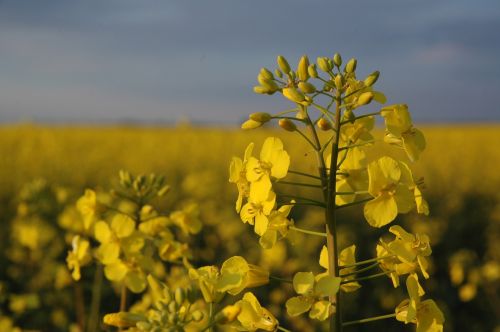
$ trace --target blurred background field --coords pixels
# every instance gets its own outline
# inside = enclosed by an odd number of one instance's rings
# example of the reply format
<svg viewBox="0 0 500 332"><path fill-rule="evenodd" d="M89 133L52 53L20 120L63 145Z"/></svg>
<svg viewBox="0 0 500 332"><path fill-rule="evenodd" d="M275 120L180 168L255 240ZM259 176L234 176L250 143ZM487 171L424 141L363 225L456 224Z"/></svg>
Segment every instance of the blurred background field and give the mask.
<svg viewBox="0 0 500 332"><path fill-rule="evenodd" d="M296 170L314 172L313 157L303 141L289 133L268 129L243 132L238 129L197 127L185 125L170 128L121 126L44 126L25 124L0 127L0 312L13 319L15 324L26 329L40 329L44 331L64 331L75 318L72 284L64 281L65 256L70 244L64 234L64 211L88 188L110 189L120 168L135 173L155 173L164 175L173 189L166 200L159 203L168 207L179 201L194 200L199 204L204 230L195 240L197 245L196 262L200 264L219 263L232 255L244 253L248 261L269 266L275 275L288 277L303 266L316 264L310 257L317 257L321 244L317 239L304 238L299 249L283 242L271 251L261 250L252 229L242 224L234 210L236 190L228 182L228 167L232 155L241 156L248 143L254 141L258 148L267 136L274 135L282 138L291 156L291 167ZM421 127L427 139L427 149L414 167L416 175L424 177L426 186L425 196L429 201L431 212L428 217L411 214L399 217L403 225L414 231L426 232L431 236L433 252L432 277L425 285L430 297L436 300L446 315L446 331L498 331L500 312L500 204L500 171L500 125L438 125ZM405 294L388 290L392 288L388 280L378 280L363 288L348 302L353 319L383 313L397 305ZM367 243L366 249L358 253L360 260L374 254L369 249L383 231L370 229L357 209L341 213L341 246ZM47 233L34 244L19 241L15 217L21 202L30 202L42 210ZM279 316L288 294L272 283L265 289L258 291L264 302ZM297 209L292 214L297 223L320 226L322 213L313 209ZM402 326L394 321L383 321L361 327L357 331L401 331ZM110 290L104 296L103 312L117 310L118 302ZM310 331L313 327L300 318L293 321L294 331ZM425 220L415 229L414 221L418 218ZM382 153L400 153L393 149Z"/></svg>

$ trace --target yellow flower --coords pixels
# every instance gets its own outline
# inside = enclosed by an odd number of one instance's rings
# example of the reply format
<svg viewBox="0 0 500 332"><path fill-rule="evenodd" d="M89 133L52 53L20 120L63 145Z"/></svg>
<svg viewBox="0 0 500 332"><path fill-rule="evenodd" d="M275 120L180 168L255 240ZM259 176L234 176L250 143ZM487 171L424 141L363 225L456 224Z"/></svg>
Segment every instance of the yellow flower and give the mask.
<svg viewBox="0 0 500 332"><path fill-rule="evenodd" d="M290 226L293 226L293 222L287 218L293 206L294 205L283 205L277 210L273 210L270 214L268 218L269 222L266 231L262 235L259 241L260 245L265 249L269 249L273 247L278 239L278 235L281 235L283 238L287 236Z"/></svg>
<svg viewBox="0 0 500 332"><path fill-rule="evenodd" d="M85 230L88 230L96 220L97 216L98 204L96 194L93 190L87 189L82 197L79 198L76 204L78 210L83 217L84 221L84 226Z"/></svg>
<svg viewBox="0 0 500 332"><path fill-rule="evenodd" d="M338 261L340 266L352 265L356 263L355 257L356 245L351 245L340 252ZM321 249L319 264L327 270L326 275L327 275L329 270L328 257L328 251L326 246L323 246L322 251ZM362 286L357 282L349 282L341 285L341 290L345 292L351 292L355 291ZM340 277L344 280L351 280L355 278L355 274L347 277L343 277L345 275L354 272L356 268L352 267L353 268L345 268L340 270Z"/></svg>
<svg viewBox="0 0 500 332"><path fill-rule="evenodd" d="M309 316L311 319L326 320L334 310L329 300L325 300L324 297L331 297L336 295L340 288L341 278L330 276L326 274L321 274L316 276L316 278L312 272L299 272L294 275L293 284L294 289L299 296L293 297L287 300L286 304L287 312L290 316L296 316L309 311Z"/></svg>
<svg viewBox="0 0 500 332"><path fill-rule="evenodd" d="M269 217L275 205L276 197L275 192L269 191L267 196L265 200L261 200L251 195L248 202L242 207L240 214L241 219L244 223L248 223L255 226L255 233L261 236L265 233L268 227L269 221Z"/></svg>
<svg viewBox="0 0 500 332"><path fill-rule="evenodd" d="M263 268L252 264L248 264L244 258L240 256L234 256L225 261L222 266L220 271L220 275L217 282L216 289L221 292L227 292L232 295L238 295L243 289L248 288L256 287L267 284L269 281L269 272Z"/></svg>
<svg viewBox="0 0 500 332"><path fill-rule="evenodd" d="M398 104L385 107L381 109L381 115L384 117L387 131L385 139L388 143L397 145L403 147L410 161L418 160L420 153L425 149L426 143L424 136L421 131L413 127L411 117L408 111L408 106L404 104Z"/></svg>
<svg viewBox="0 0 500 332"><path fill-rule="evenodd" d="M416 332L442 332L445 319L443 314L436 304L433 300L427 300L421 301L419 297L425 294L419 283L416 274L410 274L407 279L406 284L409 296L409 299L405 300L399 304L395 310L397 320L407 323L413 323L417 325Z"/></svg>
<svg viewBox="0 0 500 332"><path fill-rule="evenodd" d="M431 255L432 251L429 242L429 237L424 234L418 234L414 235L405 231L401 226L392 226L388 230L396 236L393 241L386 243L381 240L377 247L377 258L389 257L384 259L380 260L380 266L385 272L393 271L390 275L395 288L399 286L399 276L407 274L414 273L419 270L421 271L423 276L427 279L429 275L427 271L428 264L427 257Z"/></svg>
<svg viewBox="0 0 500 332"><path fill-rule="evenodd" d="M83 266L89 263L91 258L89 252L89 245L90 247L89 241L85 240L86 239L81 239L79 235L76 235L72 241L72 251L69 251L66 259L69 270L73 270L72 275L73 279L77 281L81 278L80 270L81 266Z"/></svg>
<svg viewBox="0 0 500 332"><path fill-rule="evenodd" d="M193 280L198 281L199 286L203 296L204 300L209 303L218 302L222 299L223 292L219 292L216 288L217 281L220 275L219 270L216 266L206 266L196 269L189 269L189 277Z"/></svg>
<svg viewBox="0 0 500 332"><path fill-rule="evenodd" d="M286 176L290 162L290 158L287 152L283 148L283 142L278 138L272 137L268 137L264 142L263 146L260 153L260 161L254 157L250 157L246 165L246 178L251 183L250 188L250 198L254 198L256 200L265 200L268 196L272 186L270 177L280 179Z"/></svg>
<svg viewBox="0 0 500 332"><path fill-rule="evenodd" d="M414 205L414 196L409 187L411 179L411 173L409 173L409 168L405 167L404 164L386 156L372 162L368 165L369 183L368 192L375 198L364 205L364 212L365 218L372 227L381 227L388 224L395 219L398 213L406 213L410 211Z"/></svg>
<svg viewBox="0 0 500 332"><path fill-rule="evenodd" d="M239 213L241 209L243 198L248 198L250 191L250 183L247 179L246 174L246 166L249 159L252 155L254 144L250 143L246 148L243 161L237 157L233 157L230 165L229 172L230 176L228 181L236 184L238 189L238 197L235 208L238 213Z"/></svg>
<svg viewBox="0 0 500 332"><path fill-rule="evenodd" d="M200 232L202 227L202 224L199 218L200 211L198 205L195 203L191 203L184 206L182 210L171 212L170 218L176 225L180 227L185 234L196 234Z"/></svg>
<svg viewBox="0 0 500 332"><path fill-rule="evenodd" d="M275 331L278 325L277 319L272 315L270 311L262 307L256 297L250 292L246 292L241 300L234 304L242 308L237 317L238 322L233 322L233 327L240 331L255 331L259 330L270 331Z"/></svg>

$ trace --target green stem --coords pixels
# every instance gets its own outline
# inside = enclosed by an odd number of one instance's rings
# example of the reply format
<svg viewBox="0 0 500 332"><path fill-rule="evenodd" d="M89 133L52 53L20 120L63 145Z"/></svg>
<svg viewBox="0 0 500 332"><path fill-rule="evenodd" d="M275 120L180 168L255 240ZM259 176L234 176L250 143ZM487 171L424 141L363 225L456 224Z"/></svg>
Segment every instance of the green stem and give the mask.
<svg viewBox="0 0 500 332"><path fill-rule="evenodd" d="M355 325L356 324L361 324L374 321L392 318L397 316L396 315L395 313L392 314L383 315L369 318L368 318L357 320L347 322L343 323L343 326Z"/></svg>
<svg viewBox="0 0 500 332"><path fill-rule="evenodd" d="M378 266L379 264L380 263L376 262L373 264L368 266L352 272L346 274L342 274L341 272L341 277L345 278L346 277L358 274L364 272L365 272L374 268Z"/></svg>
<svg viewBox="0 0 500 332"><path fill-rule="evenodd" d="M376 140L372 140L361 143L353 144L343 147L339 148L339 150L347 150L354 147L358 147L363 146L374 143L375 141Z"/></svg>
<svg viewBox="0 0 500 332"><path fill-rule="evenodd" d="M288 283L293 283L293 281L289 279L282 278L273 276L269 276L269 279L278 281Z"/></svg>
<svg viewBox="0 0 500 332"><path fill-rule="evenodd" d="M285 205L302 206L300 205L309 206L317 206L323 208L325 208L325 204L321 203L322 204L311 202L297 202L293 203L287 202L280 202L280 204Z"/></svg>
<svg viewBox="0 0 500 332"><path fill-rule="evenodd" d="M330 120L333 125L335 122L331 115L331 112L326 109L323 107L315 103L312 103L313 106L317 109ZM337 129L333 128L334 131L337 131L335 130Z"/></svg>
<svg viewBox="0 0 500 332"><path fill-rule="evenodd" d="M208 332L212 332L212 328L214 325L215 324L214 319L214 304L215 303L211 302L209 304L209 321Z"/></svg>
<svg viewBox="0 0 500 332"><path fill-rule="evenodd" d="M355 191L351 192L336 192L336 195L355 195L368 194L368 191Z"/></svg>
<svg viewBox="0 0 500 332"><path fill-rule="evenodd" d="M397 255L386 255L388 256L378 257L362 261L359 261L353 264L348 265L340 266L340 268L349 268L374 262L378 261L395 257Z"/></svg>
<svg viewBox="0 0 500 332"><path fill-rule="evenodd" d="M304 122L304 120L294 117L288 116L272 116L272 119L288 119L294 121Z"/></svg>
<svg viewBox="0 0 500 332"><path fill-rule="evenodd" d="M323 205L323 202L322 202L307 198L293 195L289 195L278 193L276 194L280 197L296 199L303 200L310 202L316 203L322 205ZM292 202L291 204L293 204Z"/></svg>
<svg viewBox="0 0 500 332"><path fill-rule="evenodd" d="M288 173L295 174L303 176L308 177L319 180L321 180L321 178L317 176L316 176L306 173L293 170L288 170Z"/></svg>
<svg viewBox="0 0 500 332"><path fill-rule="evenodd" d="M98 264L96 268L92 290L92 296L89 317L88 321L87 330L89 332L98 331L98 322L100 309L101 295L103 276L102 270L103 268L101 264Z"/></svg>
<svg viewBox="0 0 500 332"><path fill-rule="evenodd" d="M284 332L292 332L292 331L287 329L280 326L278 326L277 329Z"/></svg>
<svg viewBox="0 0 500 332"><path fill-rule="evenodd" d="M316 150L317 148L313 142L303 133L302 133L298 128L294 130L301 135L313 148L314 149Z"/></svg>
<svg viewBox="0 0 500 332"><path fill-rule="evenodd" d="M324 188L320 185L315 184L301 183L289 181L278 181L275 183L280 184L294 185L307 187L322 188L320 189Z"/></svg>
<svg viewBox="0 0 500 332"><path fill-rule="evenodd" d="M339 209L346 208L351 206L360 204L373 200L373 198L366 198L368 199L364 199L350 203L338 206L337 205L337 209Z"/></svg>
<svg viewBox="0 0 500 332"><path fill-rule="evenodd" d="M295 227L296 226L290 226L289 229L291 230L295 230L295 231L307 234L312 235L323 237L326 237L327 235L326 233L313 231L303 229Z"/></svg>
<svg viewBox="0 0 500 332"><path fill-rule="evenodd" d="M341 122L342 125L346 123L353 122L357 120L362 118L376 115L380 115L382 113L379 111L377 112L369 113L355 117L353 120L348 120Z"/></svg>
<svg viewBox="0 0 500 332"><path fill-rule="evenodd" d="M355 282L361 281L368 280L376 278L387 275L396 271L388 271L376 274L358 278L347 280L345 280L341 281L341 284L345 284Z"/></svg>
<svg viewBox="0 0 500 332"><path fill-rule="evenodd" d="M293 113L291 112L296 112L299 110L296 108L292 109L291 109L283 111L277 113L272 117L276 116L280 116L284 114Z"/></svg>

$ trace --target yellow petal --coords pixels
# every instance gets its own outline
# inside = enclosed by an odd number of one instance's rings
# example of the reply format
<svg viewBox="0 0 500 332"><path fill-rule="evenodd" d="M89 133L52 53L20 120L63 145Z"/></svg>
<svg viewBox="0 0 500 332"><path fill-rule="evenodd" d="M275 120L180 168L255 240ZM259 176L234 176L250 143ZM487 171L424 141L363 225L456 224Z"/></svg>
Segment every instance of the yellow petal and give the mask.
<svg viewBox="0 0 500 332"><path fill-rule="evenodd" d="M325 300L320 300L322 301L318 301L313 304L310 310L309 317L312 319L316 319L322 321L326 320L330 315L331 311L331 304L330 302Z"/></svg>
<svg viewBox="0 0 500 332"><path fill-rule="evenodd" d="M293 279L293 285L295 292L302 295L305 294L310 294L312 293L314 288L315 278L312 272L300 272L296 273Z"/></svg>
<svg viewBox="0 0 500 332"><path fill-rule="evenodd" d="M95 224L94 229L94 233L95 237L99 242L104 243L110 241L111 237L111 231L108 225L105 221L99 221Z"/></svg>
<svg viewBox="0 0 500 332"><path fill-rule="evenodd" d="M393 197L387 194L383 194L370 201L365 204L364 209L364 215L367 221L371 226L379 228L388 224L396 218L398 209L397 210L397 205Z"/></svg>
<svg viewBox="0 0 500 332"><path fill-rule="evenodd" d="M293 316L291 317L297 316L305 312L309 311L313 303L313 299L303 296L296 296L298 297L293 297L287 300L286 303L286 307L288 315Z"/></svg>
<svg viewBox="0 0 500 332"><path fill-rule="evenodd" d="M128 269L126 265L122 262L118 261L112 264L106 265L104 270L106 278L109 280L118 282L122 281L125 277L128 271Z"/></svg>
<svg viewBox="0 0 500 332"><path fill-rule="evenodd" d="M131 235L134 232L135 228L135 223L133 219L132 219L126 215L122 214L118 214L113 217L111 224L111 228L118 238L124 238Z"/></svg>

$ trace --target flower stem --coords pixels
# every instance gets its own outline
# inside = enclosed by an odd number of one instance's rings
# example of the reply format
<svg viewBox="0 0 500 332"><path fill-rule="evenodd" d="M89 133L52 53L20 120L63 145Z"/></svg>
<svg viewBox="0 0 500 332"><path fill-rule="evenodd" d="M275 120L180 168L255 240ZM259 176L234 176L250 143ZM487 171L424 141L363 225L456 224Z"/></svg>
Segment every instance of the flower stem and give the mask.
<svg viewBox="0 0 500 332"><path fill-rule="evenodd" d="M355 278L356 279L345 280L341 281L341 284L345 284L355 282L372 279L387 275L394 272L395 271L385 271L387 272L382 272L377 274L371 275L365 277Z"/></svg>
<svg viewBox="0 0 500 332"><path fill-rule="evenodd" d="M278 184L282 184L293 185L309 187L320 188L322 189L323 187L320 185L314 184L302 183L287 181L279 181L275 182Z"/></svg>
<svg viewBox="0 0 500 332"><path fill-rule="evenodd" d="M296 199L300 200L304 200L309 202L313 202L322 205L324 205L324 203L322 202L307 198L299 196L292 195L288 195L279 193L276 194L280 197Z"/></svg>
<svg viewBox="0 0 500 332"><path fill-rule="evenodd" d="M321 178L317 176L316 176L306 173L293 170L288 170L288 173L295 174L308 177L313 178L319 180L321 180Z"/></svg>
<svg viewBox="0 0 500 332"><path fill-rule="evenodd" d="M391 314L390 314L373 317L357 320L347 322L343 323L343 326L348 326L357 324L361 324L374 321L392 318L397 316L396 315L395 313Z"/></svg>
<svg viewBox="0 0 500 332"><path fill-rule="evenodd" d="M380 263L376 262L375 263L368 266L352 272L345 274L341 274L342 278L358 274L364 272L365 272L378 266L379 264Z"/></svg>
<svg viewBox="0 0 500 332"><path fill-rule="evenodd" d="M340 209L348 207L355 205L361 204L369 201L373 199L374 198L366 198L368 199L364 199L350 203L342 205L335 207L338 209Z"/></svg>
<svg viewBox="0 0 500 332"><path fill-rule="evenodd" d="M98 330L98 323L100 307L101 297L101 293L103 277L102 265L98 264L96 268L92 290L92 296L89 317L87 327L87 332L92 332Z"/></svg>
<svg viewBox="0 0 500 332"><path fill-rule="evenodd" d="M340 266L341 269L354 267L374 262L395 257L397 255L386 255L388 256L378 257L362 261L359 261L353 264L348 265Z"/></svg>
<svg viewBox="0 0 500 332"><path fill-rule="evenodd" d="M344 147L339 148L339 150L347 150L354 147L358 147L363 146L374 143L375 141L376 140L371 140L369 141L368 141L361 143L354 144L348 145Z"/></svg>
<svg viewBox="0 0 500 332"><path fill-rule="evenodd" d="M214 320L214 304L215 303L211 302L209 304L209 321L208 332L212 332L212 328L215 323Z"/></svg>
<svg viewBox="0 0 500 332"><path fill-rule="evenodd" d="M295 230L295 231L307 234L312 235L323 237L326 237L327 235L326 233L313 231L303 229L295 227L296 226L292 226L288 228L291 230Z"/></svg>
<svg viewBox="0 0 500 332"><path fill-rule="evenodd" d="M292 332L292 331L287 329L280 326L279 327L278 325L277 330L285 332Z"/></svg>
<svg viewBox="0 0 500 332"><path fill-rule="evenodd" d="M343 124L348 123L352 121L353 122L357 120L362 118L376 115L380 115L381 113L380 111L378 112L369 113L355 117L355 119L353 120L347 120L342 122L341 124Z"/></svg>
<svg viewBox="0 0 500 332"><path fill-rule="evenodd" d="M269 276L269 279L278 281L288 283L293 283L293 281L289 279L282 278L273 276Z"/></svg>

